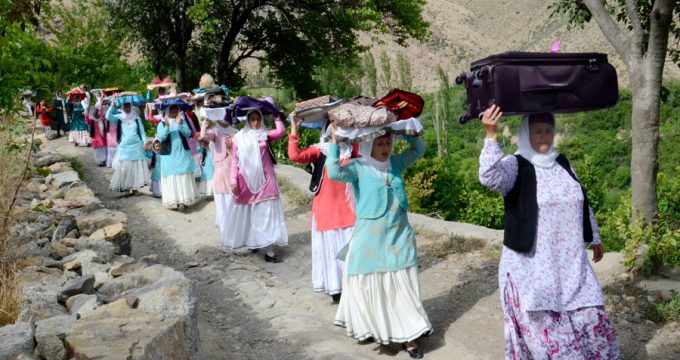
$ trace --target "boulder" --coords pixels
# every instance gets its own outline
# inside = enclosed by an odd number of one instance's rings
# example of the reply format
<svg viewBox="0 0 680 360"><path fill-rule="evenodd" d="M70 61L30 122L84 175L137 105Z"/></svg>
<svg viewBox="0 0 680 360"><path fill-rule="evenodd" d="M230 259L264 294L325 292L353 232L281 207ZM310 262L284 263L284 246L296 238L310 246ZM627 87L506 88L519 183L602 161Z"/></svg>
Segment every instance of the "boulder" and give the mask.
<svg viewBox="0 0 680 360"><path fill-rule="evenodd" d="M60 292L60 287L49 284L30 284L23 288L19 315L17 321L20 322L34 322L55 316L67 314L67 310L58 303L58 296Z"/></svg>
<svg viewBox="0 0 680 360"><path fill-rule="evenodd" d="M118 224L109 225L97 230L89 236L92 239L102 239L108 241L113 245L115 254L124 254L129 255L131 252L131 237L127 231L124 223L116 223Z"/></svg>
<svg viewBox="0 0 680 360"><path fill-rule="evenodd" d="M62 261L64 270L69 270L74 271L81 270L81 274L83 269L87 272L89 272L90 263L104 263L104 262L95 251L88 249L82 250L66 257Z"/></svg>
<svg viewBox="0 0 680 360"><path fill-rule="evenodd" d="M37 344L36 349L37 354L46 359L63 360L68 359L68 355L64 345L63 340L74 322L76 317L67 315L63 315L42 320L36 323L36 327L34 336Z"/></svg>
<svg viewBox="0 0 680 360"><path fill-rule="evenodd" d="M62 242L52 242L46 245L47 252L48 256L56 260L60 260L74 253L75 251L74 249L64 245Z"/></svg>
<svg viewBox="0 0 680 360"><path fill-rule="evenodd" d="M76 219L77 226L83 236L88 236L90 235L99 229L107 226L121 223L124 224L127 222L127 214L118 211L107 209L101 209L92 213L78 217Z"/></svg>
<svg viewBox="0 0 680 360"><path fill-rule="evenodd" d="M90 295L84 294L78 294L69 298L66 302L66 306L69 311L71 315L82 314L92 311L99 307L101 304L101 302L97 295L91 294Z"/></svg>
<svg viewBox="0 0 680 360"><path fill-rule="evenodd" d="M44 183L37 179L31 179L31 181L24 187L26 191L34 193L42 193L47 191L48 190L48 186L44 184Z"/></svg>
<svg viewBox="0 0 680 360"><path fill-rule="evenodd" d="M39 154L34 154L33 159L33 165L37 167L44 167L49 166L55 163L62 162L66 160L64 156L56 154L48 153L37 153Z"/></svg>
<svg viewBox="0 0 680 360"><path fill-rule="evenodd" d="M93 274L88 276L84 276L78 277L69 281L65 284L62 287L58 298L60 302L66 302L66 300L72 296L79 294L92 294L95 292L94 287L95 278Z"/></svg>
<svg viewBox="0 0 680 360"><path fill-rule="evenodd" d="M81 237L76 239L74 238L66 238L62 241L65 246L73 248L77 251L88 250L86 249L92 250L98 254L99 258L106 262L110 262L113 257L115 252L115 248L113 244L103 239L94 239L86 237Z"/></svg>
<svg viewBox="0 0 680 360"><path fill-rule="evenodd" d="M186 359L191 357L190 345L186 343L184 335L184 323L178 318L164 318L159 315L138 309L131 309L124 298L110 304L102 306L91 312L82 315L81 319L74 323L66 337L65 342L72 357L86 359Z"/></svg>
<svg viewBox="0 0 680 360"><path fill-rule="evenodd" d="M94 287L96 290L100 290L99 289L113 278L108 272L100 271L94 273L95 279Z"/></svg>
<svg viewBox="0 0 680 360"><path fill-rule="evenodd" d="M48 185L54 189L58 189L67 185L80 181L79 176L77 172L70 170L72 171L67 171L56 174L51 174L47 176L46 181Z"/></svg>
<svg viewBox="0 0 680 360"><path fill-rule="evenodd" d="M94 196L95 195L93 191L87 187L82 187L75 187L68 190L64 196L64 200L73 202L77 204L82 206L94 204L102 202Z"/></svg>
<svg viewBox="0 0 680 360"><path fill-rule="evenodd" d="M107 298L109 298L120 295L127 292L129 290L141 288L152 284L167 275L171 275L177 271L169 267L161 265L154 265L149 267L138 269L138 270L110 280L100 288L99 287L98 293Z"/></svg>
<svg viewBox="0 0 680 360"><path fill-rule="evenodd" d="M16 358L22 355L29 355L33 353L34 349L34 329L32 324L28 322L18 322L14 324L0 327L0 340L0 359L11 359Z"/></svg>
<svg viewBox="0 0 680 360"><path fill-rule="evenodd" d="M52 241L58 241L66 237L66 235L76 228L76 222L72 219L62 219L59 223L55 229L52 237Z"/></svg>
<svg viewBox="0 0 680 360"><path fill-rule="evenodd" d="M48 167L50 169L51 173L61 173L67 171L72 171L73 169L70 164L71 163L65 162L58 162L53 164Z"/></svg>
<svg viewBox="0 0 680 360"><path fill-rule="evenodd" d="M157 260L157 256L154 254L151 255L145 256L137 260L129 258L128 257L129 261L119 262L113 264L109 272L113 278L118 277L126 273L130 273L149 266L153 265Z"/></svg>

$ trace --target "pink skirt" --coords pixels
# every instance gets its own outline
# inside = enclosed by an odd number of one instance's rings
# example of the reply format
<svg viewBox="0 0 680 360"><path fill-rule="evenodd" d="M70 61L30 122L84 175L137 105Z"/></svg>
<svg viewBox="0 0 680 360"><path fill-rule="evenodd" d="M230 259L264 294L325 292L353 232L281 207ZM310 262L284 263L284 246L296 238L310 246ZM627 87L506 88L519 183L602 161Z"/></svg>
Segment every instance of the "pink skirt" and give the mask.
<svg viewBox="0 0 680 360"><path fill-rule="evenodd" d="M521 309L518 294L512 280L508 278L503 294L504 299L505 359L519 360L524 359L620 359L621 357L614 329L603 306L586 307L570 311L525 311Z"/></svg>

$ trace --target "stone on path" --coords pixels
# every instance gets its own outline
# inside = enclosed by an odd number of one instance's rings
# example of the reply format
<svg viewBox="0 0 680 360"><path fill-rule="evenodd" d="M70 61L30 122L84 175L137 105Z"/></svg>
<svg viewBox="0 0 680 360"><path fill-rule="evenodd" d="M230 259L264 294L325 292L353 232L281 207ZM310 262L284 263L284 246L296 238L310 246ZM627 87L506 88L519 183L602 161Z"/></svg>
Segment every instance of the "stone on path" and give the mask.
<svg viewBox="0 0 680 360"><path fill-rule="evenodd" d="M34 284L23 287L19 316L17 322L34 322L55 316L67 314L67 310L58 303L58 296L60 292L60 287L54 285Z"/></svg>
<svg viewBox="0 0 680 360"><path fill-rule="evenodd" d="M0 327L0 349L0 359L9 359L16 358L21 355L29 355L33 353L34 349L34 329L32 324L28 322L18 322L14 324Z"/></svg>
<svg viewBox="0 0 680 360"><path fill-rule="evenodd" d="M77 225L80 231L83 236L88 236L99 229L107 226L121 223L123 224L127 223L127 215L123 212L107 209L101 209L92 213L75 218Z"/></svg>
<svg viewBox="0 0 680 360"><path fill-rule="evenodd" d="M64 360L68 358L68 354L64 345L63 340L70 329L76 318L69 315L62 315L42 320L36 323L35 335L37 353L42 357L49 360Z"/></svg>
<svg viewBox="0 0 680 360"><path fill-rule="evenodd" d="M115 250L115 254L124 254L129 255L131 252L131 236L127 231L124 223L118 223L116 224L108 225L92 233L89 237L92 239L103 239L113 244Z"/></svg>
<svg viewBox="0 0 680 360"><path fill-rule="evenodd" d="M75 187L68 190L63 198L67 201L71 201L79 205L83 206L87 205L98 204L102 202L94 196L95 195L93 191L87 187L82 186L80 187Z"/></svg>
<svg viewBox="0 0 680 360"><path fill-rule="evenodd" d="M81 181L77 172L71 170L56 174L51 174L46 177L46 183L54 189L58 189L76 182Z"/></svg>
<svg viewBox="0 0 680 360"><path fill-rule="evenodd" d="M95 277L93 274L88 276L84 276L78 277L69 281L65 284L62 287L58 298L60 302L66 302L66 300L72 296L79 294L92 294L96 291L94 289Z"/></svg>
<svg viewBox="0 0 680 360"><path fill-rule="evenodd" d="M39 154L34 154L33 159L33 165L37 167L44 167L49 166L55 163L62 162L65 160L65 157L61 155L50 153L37 153Z"/></svg>
<svg viewBox="0 0 680 360"><path fill-rule="evenodd" d="M76 228L76 222L72 219L64 219L59 222L52 236L52 241L57 241L61 240L66 237L66 235Z"/></svg>

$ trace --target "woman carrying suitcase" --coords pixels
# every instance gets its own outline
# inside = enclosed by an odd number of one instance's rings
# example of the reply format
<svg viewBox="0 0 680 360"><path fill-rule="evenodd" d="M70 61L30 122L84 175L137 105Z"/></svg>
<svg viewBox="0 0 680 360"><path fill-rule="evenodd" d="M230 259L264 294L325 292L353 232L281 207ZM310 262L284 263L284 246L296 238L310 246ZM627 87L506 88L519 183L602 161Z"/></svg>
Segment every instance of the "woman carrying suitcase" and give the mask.
<svg viewBox="0 0 680 360"><path fill-rule="evenodd" d="M554 149L555 120L551 113L531 114L523 119L520 128L518 152L504 157L497 139L497 125L503 113L494 105L483 114L482 123L486 130L486 139L480 157L479 178L484 186L503 195L506 209L504 245L499 266L499 281L505 328L505 359L619 359L620 353L614 330L604 306L602 291L587 257L585 242L590 242L594 251L593 261L598 262L602 259L604 251L600 241L598 227L583 190L566 158Z"/></svg>

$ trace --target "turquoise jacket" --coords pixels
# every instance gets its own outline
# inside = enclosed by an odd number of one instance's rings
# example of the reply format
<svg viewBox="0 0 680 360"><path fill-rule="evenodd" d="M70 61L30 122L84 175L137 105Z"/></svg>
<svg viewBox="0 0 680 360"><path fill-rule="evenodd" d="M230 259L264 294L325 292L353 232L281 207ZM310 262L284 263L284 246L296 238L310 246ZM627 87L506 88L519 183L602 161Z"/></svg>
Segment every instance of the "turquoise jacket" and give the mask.
<svg viewBox="0 0 680 360"><path fill-rule="evenodd" d="M408 212L409 206L401 173L425 154L425 144L418 137L404 136L409 143L411 147L403 153L392 155L390 159L392 168L387 178L380 178L373 176L365 176L366 172L374 173L372 166L362 163L359 159L355 159L343 166L339 166L339 151L337 145L331 145L328 158L326 162L328 177L333 180L344 182L350 182L354 185L356 201L356 218L375 219L384 215L388 208L388 191L392 191L402 209ZM386 186L388 179L391 186Z"/></svg>

